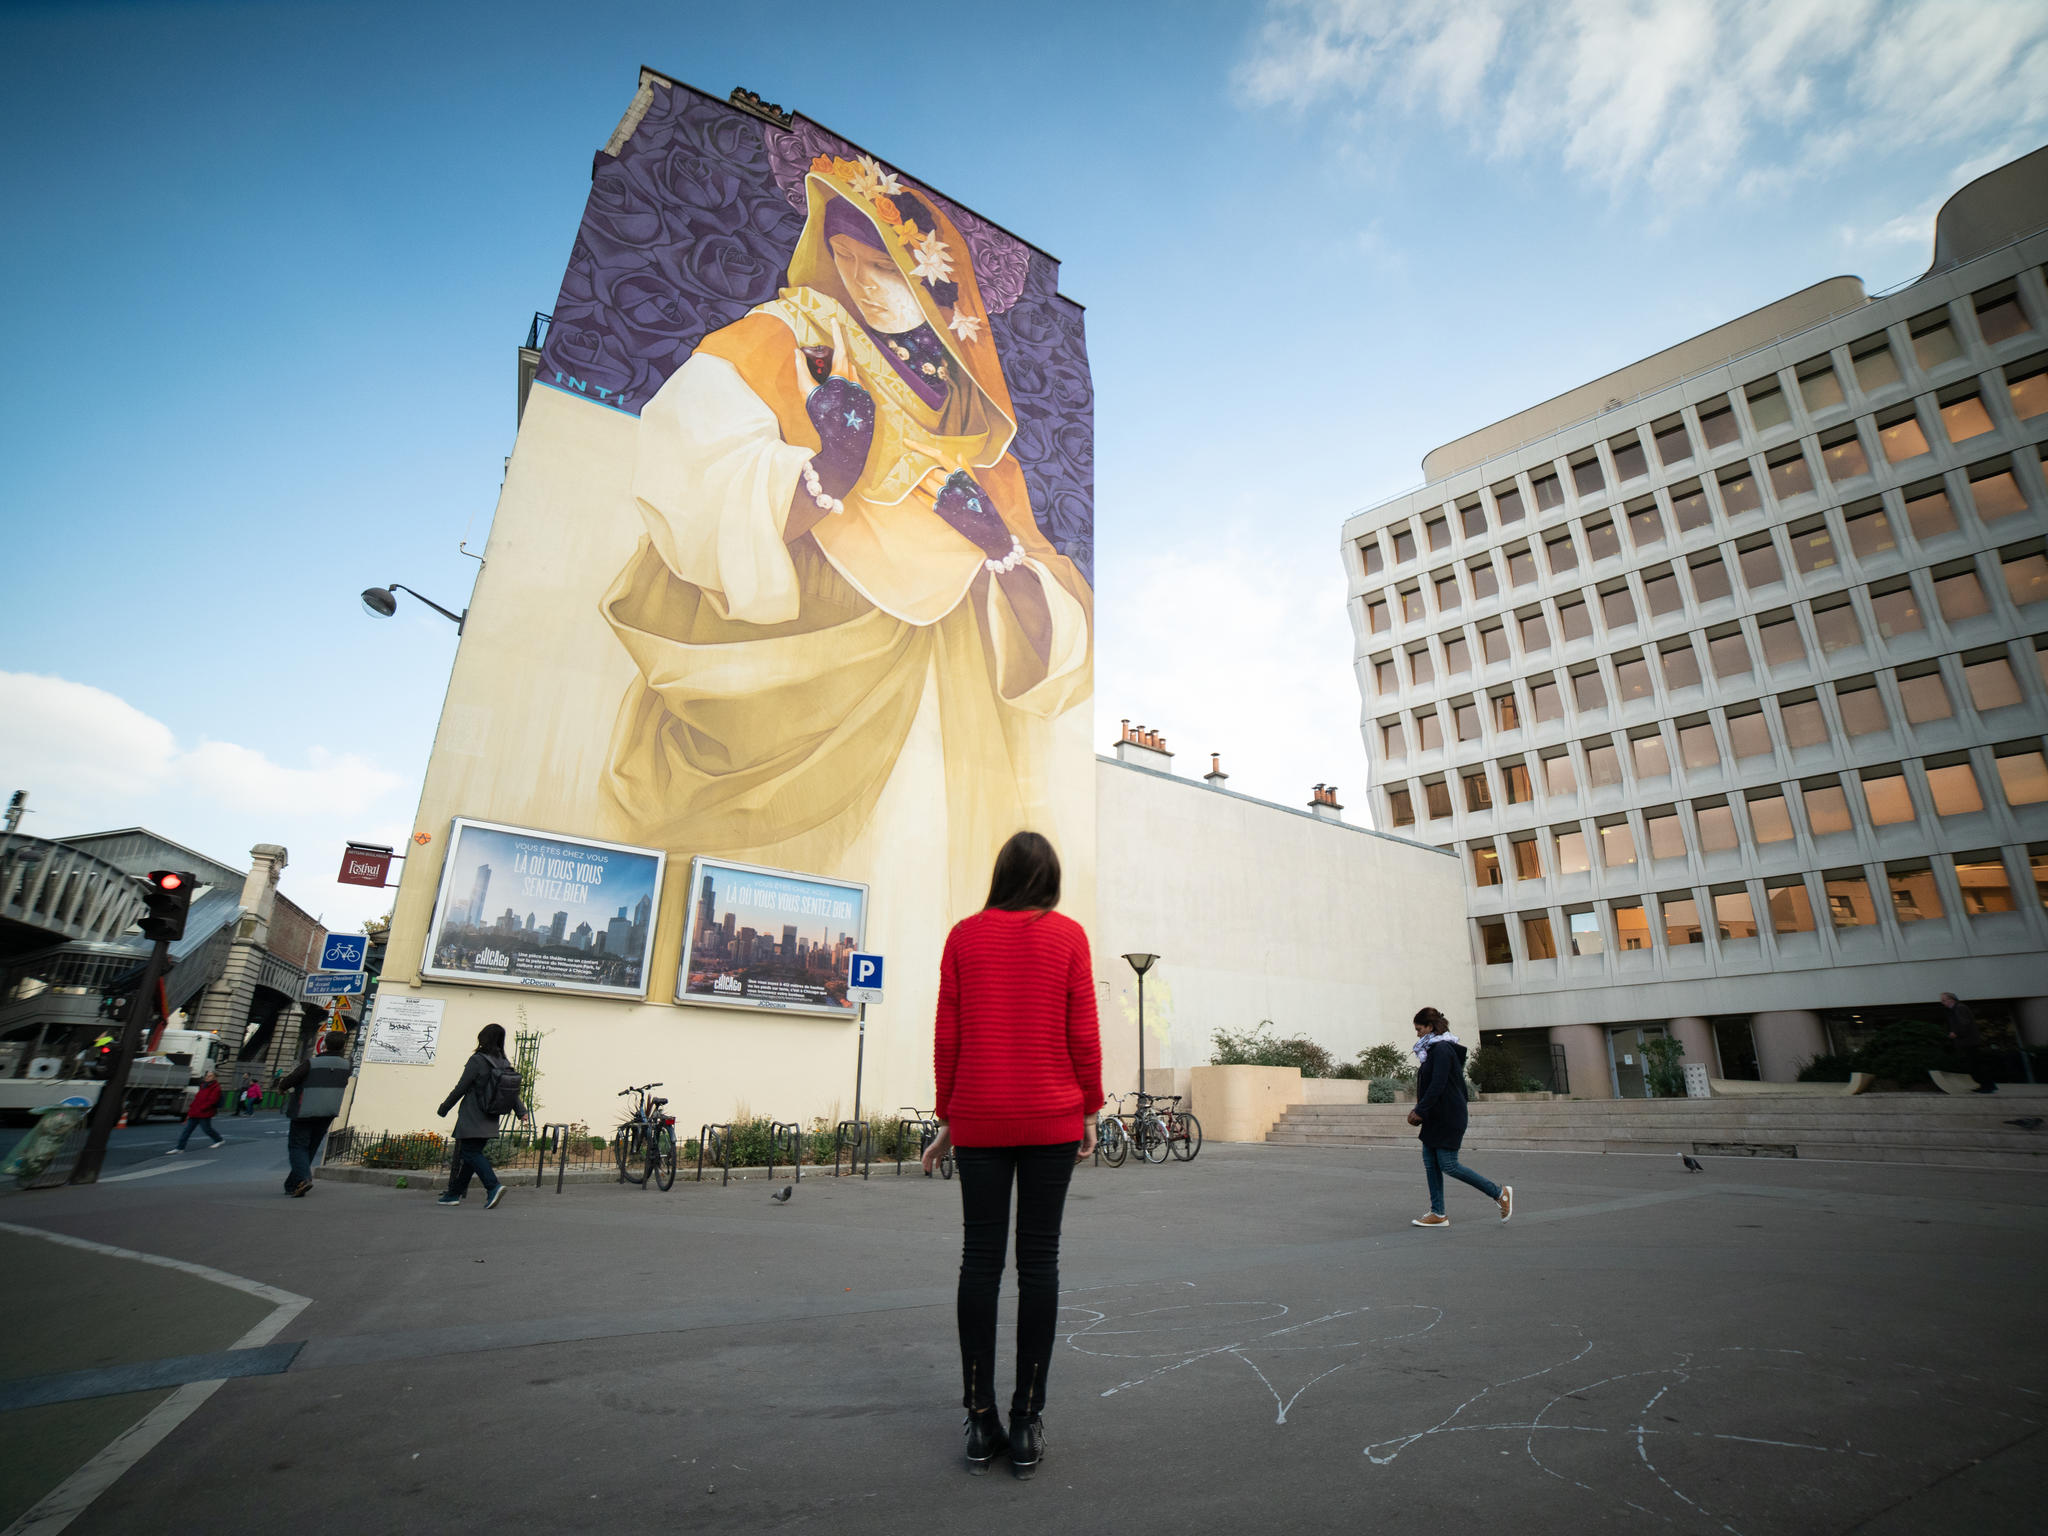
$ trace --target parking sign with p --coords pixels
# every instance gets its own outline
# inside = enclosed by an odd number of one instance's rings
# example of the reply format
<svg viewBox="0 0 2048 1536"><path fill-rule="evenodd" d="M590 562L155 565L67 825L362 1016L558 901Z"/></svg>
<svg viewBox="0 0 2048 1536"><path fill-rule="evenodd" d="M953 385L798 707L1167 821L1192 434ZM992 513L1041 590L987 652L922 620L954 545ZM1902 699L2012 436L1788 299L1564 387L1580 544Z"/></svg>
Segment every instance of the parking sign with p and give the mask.
<svg viewBox="0 0 2048 1536"><path fill-rule="evenodd" d="M850 1002L865 1004L880 1004L883 1000L883 983L884 959L881 955L853 952L849 958L847 997Z"/></svg>

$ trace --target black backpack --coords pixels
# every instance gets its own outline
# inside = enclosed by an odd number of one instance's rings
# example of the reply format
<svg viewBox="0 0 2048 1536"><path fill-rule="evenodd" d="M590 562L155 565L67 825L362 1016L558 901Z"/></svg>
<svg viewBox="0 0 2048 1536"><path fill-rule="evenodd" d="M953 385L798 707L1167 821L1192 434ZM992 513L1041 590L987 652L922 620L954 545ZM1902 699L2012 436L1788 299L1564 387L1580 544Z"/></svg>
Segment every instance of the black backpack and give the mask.
<svg viewBox="0 0 2048 1536"><path fill-rule="evenodd" d="M521 1107L522 1081L519 1071L506 1060L491 1061L487 1058L487 1073L477 1091L484 1113L498 1117L518 1112Z"/></svg>

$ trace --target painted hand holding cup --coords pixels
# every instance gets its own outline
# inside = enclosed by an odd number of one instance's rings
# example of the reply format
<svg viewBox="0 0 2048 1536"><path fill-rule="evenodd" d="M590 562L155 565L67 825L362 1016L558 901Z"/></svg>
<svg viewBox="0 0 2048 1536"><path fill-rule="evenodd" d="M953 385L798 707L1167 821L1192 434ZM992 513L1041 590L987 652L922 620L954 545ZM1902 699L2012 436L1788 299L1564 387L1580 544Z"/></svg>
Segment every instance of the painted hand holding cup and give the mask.
<svg viewBox="0 0 2048 1536"><path fill-rule="evenodd" d="M956 470L949 477L935 499L934 510L947 523L993 558L1002 558L1012 552L1012 534L981 487L964 471Z"/></svg>
<svg viewBox="0 0 2048 1536"><path fill-rule="evenodd" d="M822 445L812 462L825 493L835 497L844 496L858 480L868 458L874 433L875 408L872 396L861 384L836 374L811 393L805 407Z"/></svg>

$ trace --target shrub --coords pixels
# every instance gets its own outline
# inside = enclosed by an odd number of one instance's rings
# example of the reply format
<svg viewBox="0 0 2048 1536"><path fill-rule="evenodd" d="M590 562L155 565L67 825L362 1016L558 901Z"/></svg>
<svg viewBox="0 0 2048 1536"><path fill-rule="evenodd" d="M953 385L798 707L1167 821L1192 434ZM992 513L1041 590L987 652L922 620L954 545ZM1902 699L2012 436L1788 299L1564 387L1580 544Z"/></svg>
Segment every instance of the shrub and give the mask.
<svg viewBox="0 0 2048 1536"><path fill-rule="evenodd" d="M1478 1091L1486 1093L1510 1093L1522 1091L1524 1075L1519 1059L1504 1046L1493 1046L1476 1051L1470 1060L1468 1074Z"/></svg>
<svg viewBox="0 0 2048 1536"><path fill-rule="evenodd" d="M1932 1022L1902 1021L1881 1027L1850 1059L1853 1070L1869 1072L1875 1077L1905 1084L1927 1083L1929 1071L1946 1066L1950 1055L1945 1030Z"/></svg>
<svg viewBox="0 0 2048 1536"><path fill-rule="evenodd" d="M1297 1068L1303 1077L1329 1077L1335 1075L1335 1063L1328 1050L1305 1036L1277 1039L1266 1033L1273 1027L1271 1020L1263 1020L1252 1029L1235 1033L1219 1029L1213 1035L1212 1065L1250 1065Z"/></svg>
<svg viewBox="0 0 2048 1536"><path fill-rule="evenodd" d="M415 1170L433 1168L449 1158L449 1142L438 1133L428 1131L397 1135L384 1135L365 1147L359 1160L364 1167Z"/></svg>
<svg viewBox="0 0 2048 1536"><path fill-rule="evenodd" d="M1361 1074L1369 1078L1411 1079L1415 1076L1416 1064L1412 1052L1392 1043L1381 1043L1359 1052L1357 1059Z"/></svg>
<svg viewBox="0 0 2048 1536"><path fill-rule="evenodd" d="M1645 1080L1651 1095L1657 1097L1682 1097L1685 1093L1684 1075L1680 1060L1684 1053L1683 1043L1674 1037L1665 1036L1646 1039L1642 1046Z"/></svg>
<svg viewBox="0 0 2048 1536"><path fill-rule="evenodd" d="M1799 1082L1843 1083L1849 1082L1853 1070L1851 1057L1844 1055L1822 1054L1814 1057L1803 1065L1796 1074Z"/></svg>
<svg viewBox="0 0 2048 1536"><path fill-rule="evenodd" d="M1393 1077L1376 1077L1369 1082L1367 1103L1376 1104L1391 1104L1399 1101L1401 1084Z"/></svg>

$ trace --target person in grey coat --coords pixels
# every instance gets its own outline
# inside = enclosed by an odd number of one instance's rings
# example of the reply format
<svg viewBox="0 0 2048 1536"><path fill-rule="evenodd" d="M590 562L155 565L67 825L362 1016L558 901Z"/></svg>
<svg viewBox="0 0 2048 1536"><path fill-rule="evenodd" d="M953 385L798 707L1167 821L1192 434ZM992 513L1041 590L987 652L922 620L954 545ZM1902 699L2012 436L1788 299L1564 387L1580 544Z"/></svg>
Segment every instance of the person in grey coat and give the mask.
<svg viewBox="0 0 2048 1536"><path fill-rule="evenodd" d="M437 1111L443 1117L459 1104L460 1108L453 1134L456 1145L449 1186L436 1203L448 1206L461 1204L473 1174L487 1191L486 1210L495 1207L505 1191L485 1151L489 1140L497 1134L500 1116L489 1111L488 1097L494 1073L513 1070L504 1052L505 1033L501 1025L492 1022L479 1032L476 1051L468 1058L459 1081ZM523 1102L516 1107L521 1119L530 1113Z"/></svg>
<svg viewBox="0 0 2048 1536"><path fill-rule="evenodd" d="M280 1087L290 1095L285 1109L290 1118L287 1147L289 1168L284 1185L285 1193L302 1198L313 1189L312 1171L321 1143L341 1109L350 1074L347 1033L339 1029L322 1032L315 1055L300 1063L280 1079Z"/></svg>

